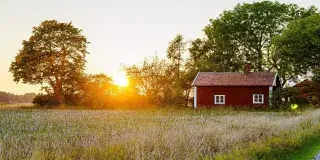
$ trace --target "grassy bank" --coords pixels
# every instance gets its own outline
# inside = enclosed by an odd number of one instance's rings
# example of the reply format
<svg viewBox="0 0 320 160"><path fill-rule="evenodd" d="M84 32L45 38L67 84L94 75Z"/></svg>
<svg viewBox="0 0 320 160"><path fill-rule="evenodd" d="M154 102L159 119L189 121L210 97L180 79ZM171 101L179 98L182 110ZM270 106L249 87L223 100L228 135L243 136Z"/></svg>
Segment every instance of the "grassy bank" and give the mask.
<svg viewBox="0 0 320 160"><path fill-rule="evenodd" d="M221 110L162 110L126 111L82 110L50 110L28 109L0 110L0 159L205 159L230 159L248 159L279 158L288 157L290 152L299 149L309 137L316 135L320 130L320 109L301 112L256 112Z"/></svg>
<svg viewBox="0 0 320 160"><path fill-rule="evenodd" d="M311 136L306 138L304 142L299 148L290 154L285 158L288 160L297 159L304 160L302 159L309 160L313 159L316 155L320 153L320 132L319 130L318 134L315 134Z"/></svg>
<svg viewBox="0 0 320 160"><path fill-rule="evenodd" d="M285 133L279 137L270 137L266 141L262 143L258 143L254 142L250 144L245 148L232 150L231 152L217 156L216 159L252 159L267 160L271 159L292 160L309 160L313 159L316 154L320 152L320 124L311 128L307 129L303 131L293 131L290 133Z"/></svg>

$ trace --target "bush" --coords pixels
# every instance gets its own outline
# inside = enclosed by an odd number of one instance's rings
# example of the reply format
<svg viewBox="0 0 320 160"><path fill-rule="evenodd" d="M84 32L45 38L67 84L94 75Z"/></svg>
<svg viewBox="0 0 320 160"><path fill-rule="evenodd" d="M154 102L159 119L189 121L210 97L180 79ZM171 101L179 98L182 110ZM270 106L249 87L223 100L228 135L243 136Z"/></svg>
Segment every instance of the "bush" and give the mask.
<svg viewBox="0 0 320 160"><path fill-rule="evenodd" d="M37 94L35 98L34 98L32 103L38 106L44 107L42 106L55 106L59 105L59 102L56 101L54 96L53 95L49 95L39 94L38 95Z"/></svg>
<svg viewBox="0 0 320 160"><path fill-rule="evenodd" d="M276 109L285 110L290 109L291 104L297 104L300 106L307 106L309 103L306 99L299 97L299 89L295 87L289 87L285 88L280 88L274 91L272 97L272 102L271 109Z"/></svg>

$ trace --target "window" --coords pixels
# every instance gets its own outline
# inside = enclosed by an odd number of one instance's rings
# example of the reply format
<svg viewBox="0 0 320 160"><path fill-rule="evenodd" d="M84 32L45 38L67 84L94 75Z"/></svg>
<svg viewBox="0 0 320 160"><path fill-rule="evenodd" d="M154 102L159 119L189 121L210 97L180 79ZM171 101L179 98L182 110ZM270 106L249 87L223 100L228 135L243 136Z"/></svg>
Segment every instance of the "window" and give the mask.
<svg viewBox="0 0 320 160"><path fill-rule="evenodd" d="M262 94L253 94L253 104L263 104L264 102L264 95Z"/></svg>
<svg viewBox="0 0 320 160"><path fill-rule="evenodd" d="M215 102L214 100L215 103L213 104L225 104L225 95L216 95L214 96L215 98Z"/></svg>

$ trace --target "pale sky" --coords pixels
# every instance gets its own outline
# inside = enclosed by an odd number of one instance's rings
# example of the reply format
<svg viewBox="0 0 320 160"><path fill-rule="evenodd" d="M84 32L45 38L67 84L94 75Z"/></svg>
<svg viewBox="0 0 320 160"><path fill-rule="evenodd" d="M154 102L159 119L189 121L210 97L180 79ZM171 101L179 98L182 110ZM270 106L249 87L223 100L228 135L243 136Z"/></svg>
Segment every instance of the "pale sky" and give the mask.
<svg viewBox="0 0 320 160"><path fill-rule="evenodd" d="M231 9L238 3L249 2L253 0L165 0L60 0L0 0L0 91L3 91L22 94L28 92L38 92L40 87L13 82L12 74L8 72L9 65L13 60L21 46L22 40L26 40L30 37L33 26L38 26L42 21L55 19L61 22L72 22L74 26L83 30L83 33L91 43L88 48L90 54L87 58L87 62L86 73L104 73L111 76L116 75L120 68L121 64L126 65L139 63L146 57L154 56L155 52L161 57L165 57L168 42L173 39L175 35L180 33L188 40L194 39L203 36L202 30L208 23L210 18L218 17L223 10ZM320 9L320 0L283 0L279 2L289 2L298 4L299 6L308 7L313 4Z"/></svg>

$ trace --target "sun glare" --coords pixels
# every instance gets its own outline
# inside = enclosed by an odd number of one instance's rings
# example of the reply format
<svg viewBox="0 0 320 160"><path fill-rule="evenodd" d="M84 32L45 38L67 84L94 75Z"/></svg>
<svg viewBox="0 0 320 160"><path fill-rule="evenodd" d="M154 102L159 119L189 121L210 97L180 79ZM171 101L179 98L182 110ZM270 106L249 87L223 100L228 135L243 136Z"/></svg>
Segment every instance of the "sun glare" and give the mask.
<svg viewBox="0 0 320 160"><path fill-rule="evenodd" d="M119 72L113 77L114 81L114 84L119 86L124 87L128 86L128 82L129 83L125 72Z"/></svg>

